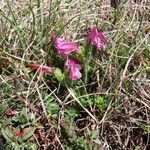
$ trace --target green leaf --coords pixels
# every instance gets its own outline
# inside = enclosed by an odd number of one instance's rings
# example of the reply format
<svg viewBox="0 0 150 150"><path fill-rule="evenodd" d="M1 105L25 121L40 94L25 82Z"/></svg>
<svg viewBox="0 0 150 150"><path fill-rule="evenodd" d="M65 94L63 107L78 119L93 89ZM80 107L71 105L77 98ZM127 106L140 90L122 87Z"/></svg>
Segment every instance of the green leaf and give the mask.
<svg viewBox="0 0 150 150"><path fill-rule="evenodd" d="M77 111L73 108L68 109L66 110L69 115L73 118L77 117L78 116Z"/></svg>
<svg viewBox="0 0 150 150"><path fill-rule="evenodd" d="M0 106L0 115L3 115L6 110L8 106L5 104L1 103Z"/></svg>
<svg viewBox="0 0 150 150"><path fill-rule="evenodd" d="M37 150L37 145L29 142L25 144L24 147L26 150Z"/></svg>
<svg viewBox="0 0 150 150"><path fill-rule="evenodd" d="M96 138L98 139L93 140L95 143L101 145L102 141L101 143L100 139Z"/></svg>
<svg viewBox="0 0 150 150"><path fill-rule="evenodd" d="M14 144L14 150L20 150L20 148L19 144L15 143Z"/></svg>
<svg viewBox="0 0 150 150"><path fill-rule="evenodd" d="M104 109L106 106L106 99L105 101L104 97L100 96L99 97L95 99L95 103L97 107L101 110L105 110Z"/></svg>
<svg viewBox="0 0 150 150"><path fill-rule="evenodd" d="M30 127L27 131L27 132L24 133L22 137L22 138L24 141L31 137L34 133L35 132L35 128L34 127Z"/></svg>
<svg viewBox="0 0 150 150"><path fill-rule="evenodd" d="M12 132L9 128L5 128L5 129L2 128L1 132L3 136L7 141L8 142L13 142L13 138L14 136Z"/></svg>
<svg viewBox="0 0 150 150"><path fill-rule="evenodd" d="M23 108L21 112L20 113L20 114L17 118L19 122L23 124L28 123L27 112L27 108Z"/></svg>
<svg viewBox="0 0 150 150"><path fill-rule="evenodd" d="M9 118L8 118L5 117L1 119L2 125L1 123L1 128L4 128L8 125L13 123L10 121L13 121Z"/></svg>
<svg viewBox="0 0 150 150"><path fill-rule="evenodd" d="M55 116L56 118L58 114L60 110L60 109L59 105L57 103L51 102L53 103L50 103L46 105L48 112L50 116L55 118Z"/></svg>
<svg viewBox="0 0 150 150"><path fill-rule="evenodd" d="M144 123L140 123L140 125L139 126L149 133L150 133L150 125Z"/></svg>

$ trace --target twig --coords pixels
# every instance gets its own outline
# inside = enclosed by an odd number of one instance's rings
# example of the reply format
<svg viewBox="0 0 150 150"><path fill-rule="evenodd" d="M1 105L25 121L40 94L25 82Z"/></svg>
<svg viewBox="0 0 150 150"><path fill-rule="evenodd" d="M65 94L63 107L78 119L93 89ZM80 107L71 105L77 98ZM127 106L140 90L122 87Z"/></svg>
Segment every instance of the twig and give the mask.
<svg viewBox="0 0 150 150"><path fill-rule="evenodd" d="M77 98L74 93L72 89L68 89L68 90L70 94L79 105L85 110L94 121L98 124L100 123L98 121L95 117L95 116L88 111Z"/></svg>
<svg viewBox="0 0 150 150"><path fill-rule="evenodd" d="M38 94L39 98L40 99L43 110L43 111L46 117L47 116L48 116L44 103L43 98L42 100L42 96L37 85L35 86Z"/></svg>

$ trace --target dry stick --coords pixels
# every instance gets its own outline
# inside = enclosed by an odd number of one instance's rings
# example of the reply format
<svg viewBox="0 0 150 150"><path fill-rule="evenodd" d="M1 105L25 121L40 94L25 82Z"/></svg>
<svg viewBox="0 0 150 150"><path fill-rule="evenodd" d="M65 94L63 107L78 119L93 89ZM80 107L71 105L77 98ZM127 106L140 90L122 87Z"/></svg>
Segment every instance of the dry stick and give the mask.
<svg viewBox="0 0 150 150"><path fill-rule="evenodd" d="M148 131L148 136L145 148L146 150L146 147L149 145L150 135ZM146 108L145 107L146 115L147 120L146 118L147 121L147 125L149 122L150 121L148 116L149 116Z"/></svg>
<svg viewBox="0 0 150 150"><path fill-rule="evenodd" d="M148 104L142 100L142 99L146 99L145 98L141 96L139 96L143 98L141 99L138 98L131 95L129 96L132 97L137 101L140 103L140 102L146 107L150 110L150 108L149 104ZM137 92L138 92L135 88L134 90ZM149 102L149 101L148 100L148 102Z"/></svg>
<svg viewBox="0 0 150 150"><path fill-rule="evenodd" d="M38 147L40 147L40 143L39 143L37 138L34 133L33 136L35 139L37 143Z"/></svg>
<svg viewBox="0 0 150 150"><path fill-rule="evenodd" d="M118 128L118 126L114 125L112 125L113 129L115 132L118 138L118 140L116 139L119 143L121 147L123 145L122 142L121 137L118 135L120 135L117 130Z"/></svg>
<svg viewBox="0 0 150 150"><path fill-rule="evenodd" d="M57 134L55 137L58 142L60 145L62 149L63 150L65 150L58 137L57 138Z"/></svg>
<svg viewBox="0 0 150 150"><path fill-rule="evenodd" d="M147 83L150 82L150 80L149 79L139 78L134 78L138 73L143 72L149 70L150 70L150 67L146 67L146 68L138 70L135 72L128 75L126 76L129 77L133 77L129 80L135 81L134 80L138 82L143 82ZM139 68L138 67L138 69L139 69Z"/></svg>
<svg viewBox="0 0 150 150"><path fill-rule="evenodd" d="M29 45L24 52L24 54L23 54L21 63L23 63L23 62L25 59L24 60L26 52L28 51L33 44L36 38L36 35L33 39L33 40Z"/></svg>
<svg viewBox="0 0 150 150"><path fill-rule="evenodd" d="M70 97L70 93L66 96L66 98L64 99L63 103L64 103L64 106L67 103L66 101L68 100L68 98ZM66 103L65 103L66 102Z"/></svg>
<svg viewBox="0 0 150 150"><path fill-rule="evenodd" d="M46 117L47 116L48 116L45 106L43 101L42 96L36 83L36 87L35 85L39 98L40 99L43 110L43 111Z"/></svg>
<svg viewBox="0 0 150 150"><path fill-rule="evenodd" d="M37 75L39 70L38 69L32 78L28 87L26 98L26 103L27 101L27 100L30 94L30 89L33 82L33 81ZM32 92L34 90L33 88Z"/></svg>
<svg viewBox="0 0 150 150"><path fill-rule="evenodd" d="M52 93L59 103L62 105L63 103L56 95L54 92L56 90L52 91L42 77L43 84L44 83L46 86Z"/></svg>
<svg viewBox="0 0 150 150"><path fill-rule="evenodd" d="M3 81L0 83L4 83L8 85L7 86L11 87L9 88L13 87L9 84L7 82L0 74L0 79Z"/></svg>
<svg viewBox="0 0 150 150"><path fill-rule="evenodd" d="M123 89L125 93L130 97L134 98L137 102L141 103L150 110L150 108L149 104L145 103L147 102L142 101L142 99L140 99L132 95L125 92L125 90L123 88L122 91ZM136 92L138 91L134 89Z"/></svg>
<svg viewBox="0 0 150 150"><path fill-rule="evenodd" d="M74 93L72 89L68 89L68 90L70 94L79 105L85 110L94 121L98 124L100 123L98 121L95 117L95 116L88 111L77 98Z"/></svg>
<svg viewBox="0 0 150 150"><path fill-rule="evenodd" d="M8 56L17 60L27 62L31 62L33 61L28 61L19 57L13 55L8 53L8 52L5 51L1 52Z"/></svg>
<svg viewBox="0 0 150 150"><path fill-rule="evenodd" d="M112 100L111 100L108 107L107 106L107 110L106 110L104 115L103 116L103 117L99 123L100 124L104 122L106 116L108 111L110 110L112 102Z"/></svg>
<svg viewBox="0 0 150 150"><path fill-rule="evenodd" d="M132 97L138 102L141 103L150 110L150 108L149 104L148 104L142 100L138 98L133 96L134 95L129 95Z"/></svg>
<svg viewBox="0 0 150 150"><path fill-rule="evenodd" d="M84 98L90 96L100 95L104 95L115 96L116 94L115 93L101 92L97 92L95 93L91 93L87 95L83 95L78 97L79 98ZM67 105L74 101L75 100L70 100L72 101L69 101L63 104L66 105ZM121 93L118 94L121 96L125 96L125 94ZM64 100L64 102L65 102L65 101Z"/></svg>
<svg viewBox="0 0 150 150"><path fill-rule="evenodd" d="M136 97L132 96L134 95L128 94L130 97L134 98L137 102L141 103L150 110L150 106L146 103L140 99ZM125 91L124 90L124 92L125 92Z"/></svg>
<svg viewBox="0 0 150 150"><path fill-rule="evenodd" d="M144 96L148 99L150 100L150 94L149 93L145 93L147 92L141 87L141 91L143 96ZM142 97L142 96L141 95L141 97ZM145 98L144 97L144 99L145 99Z"/></svg>

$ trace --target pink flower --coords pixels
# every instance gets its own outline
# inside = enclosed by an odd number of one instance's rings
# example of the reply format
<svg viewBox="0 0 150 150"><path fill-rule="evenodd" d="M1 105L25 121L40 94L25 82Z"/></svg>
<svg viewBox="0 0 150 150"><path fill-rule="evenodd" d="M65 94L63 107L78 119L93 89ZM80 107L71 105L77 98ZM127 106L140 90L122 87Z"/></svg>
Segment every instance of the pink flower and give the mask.
<svg viewBox="0 0 150 150"><path fill-rule="evenodd" d="M81 78L82 76L81 72L80 71L82 68L81 64L75 59L73 58L69 58L65 63L65 68L67 65L70 69L69 77L73 80L76 80Z"/></svg>
<svg viewBox="0 0 150 150"><path fill-rule="evenodd" d="M54 43L57 49L59 55L60 54L65 57L66 56L68 56L71 52L79 50L78 49L78 48L76 44L72 42L68 41L63 40L65 39L59 38L54 38Z"/></svg>
<svg viewBox="0 0 150 150"><path fill-rule="evenodd" d="M54 69L54 68L47 66L34 64L29 64L28 67L32 69L37 70L40 72L46 72L53 73Z"/></svg>
<svg viewBox="0 0 150 150"><path fill-rule="evenodd" d="M88 35L88 40L91 44L95 46L99 49L104 49L105 48L105 44L108 40L106 36L101 32L98 32L97 28L95 27L93 27Z"/></svg>

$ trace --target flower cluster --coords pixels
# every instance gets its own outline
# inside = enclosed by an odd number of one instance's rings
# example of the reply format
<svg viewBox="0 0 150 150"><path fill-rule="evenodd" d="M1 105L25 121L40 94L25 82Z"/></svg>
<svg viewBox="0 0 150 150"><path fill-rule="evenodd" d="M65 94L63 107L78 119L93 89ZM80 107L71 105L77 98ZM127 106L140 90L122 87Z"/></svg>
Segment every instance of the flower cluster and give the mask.
<svg viewBox="0 0 150 150"><path fill-rule="evenodd" d="M69 54L73 52L77 52L78 51L78 47L75 43L68 41L63 40L65 39L59 38L54 38L54 43L57 49L58 54L59 54L66 58L66 57L70 57L66 60L66 61L64 65L65 67L69 67L70 73L69 72L69 76L72 80L76 80L81 78L82 77L82 73L81 75L80 71L82 68L80 62L74 58L68 56L70 55Z"/></svg>
<svg viewBox="0 0 150 150"><path fill-rule="evenodd" d="M60 55L66 59L65 63L64 64L65 69L67 66L69 69L69 78L72 80L76 80L81 78L82 76L81 72L79 71L82 69L82 65L81 65L80 61L75 58L70 56L70 55L72 52L77 53L79 52L79 50L78 46L74 43L70 41L67 41L62 38L58 38L53 36L53 41L55 46L57 50L58 55ZM94 46L98 49L101 50L105 48L105 42L106 44L108 40L107 38L102 32L98 32L97 28L95 27L94 26L88 34L87 39L90 44ZM33 69L35 69L39 71L48 72L53 73L54 72L54 68L46 66L37 65L33 64L30 64L29 67Z"/></svg>

